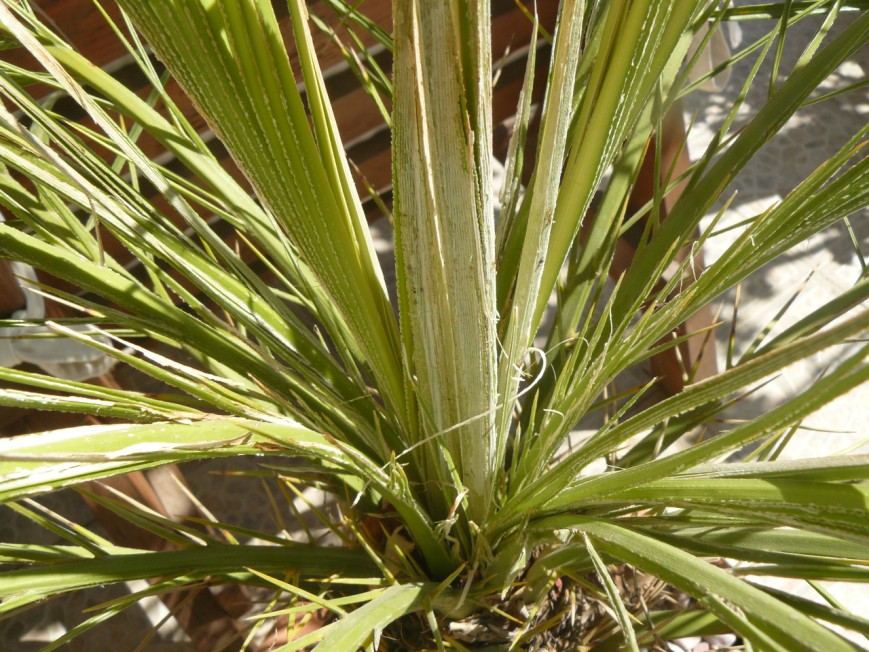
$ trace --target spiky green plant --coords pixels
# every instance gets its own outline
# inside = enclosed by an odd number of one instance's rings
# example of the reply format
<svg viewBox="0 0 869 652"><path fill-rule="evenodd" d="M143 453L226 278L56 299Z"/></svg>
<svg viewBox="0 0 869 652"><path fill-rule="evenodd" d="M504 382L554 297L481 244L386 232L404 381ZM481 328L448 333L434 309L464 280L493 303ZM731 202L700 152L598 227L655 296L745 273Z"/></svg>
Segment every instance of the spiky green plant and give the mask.
<svg viewBox="0 0 869 652"><path fill-rule="evenodd" d="M733 15L711 0L561 0L533 173L522 194L521 170L535 61L529 61L496 225L491 174L492 20L486 0L394 0L394 33L377 35L393 52L393 79L371 82L372 93L390 93L393 163L397 306L391 304L316 59L303 0L288 1L306 95L302 96L269 0L119 0L120 6L244 171L256 198L228 174L172 101L142 42L129 36L128 49L155 89L145 100L70 49L24 2L2 0L0 18L7 45L27 48L42 68L37 73L0 62L0 199L10 218L0 226L0 252L68 284L40 289L77 309L88 332L51 322L55 334L84 342L174 387L178 394L155 397L4 368L1 379L30 389L0 392L0 403L111 417L121 422L0 440L0 498L66 537L65 545L2 544L0 561L17 564L0 575L1 613L9 617L45 598L98 585L149 578L151 588L100 611L62 640L100 622L141 598L203 580L265 586L277 592L269 610L275 614L300 597L337 615L334 621L286 650L318 642L321 650L388 649L381 632L397 620L419 622L437 649L461 649L448 624L514 605L513 650L530 644L533 634L559 622L534 619L554 582L574 581L609 607L618 626L591 643L634 648L697 631L732 630L761 650L854 650L828 623L869 635L869 623L838 605L816 604L754 585L712 561L722 558L763 564L762 573L792 578L866 580L869 561L869 461L863 456L719 465L723 457L754 442L776 440L813 411L869 379L865 346L848 355L805 391L764 414L667 456L667 447L714 419L733 397L799 360L861 336L869 325L869 276L712 377L654 404L641 401L650 387L636 388L598 432L560 455L574 423L599 406L608 384L627 368L647 359L680 323L761 266L869 203L869 159L860 156L869 128L863 128L781 202L744 225L744 235L698 277L678 272L661 288L659 277L712 233L697 229L726 186L842 62L868 41L869 13L860 10L835 38L826 34L844 3L821 1L742 7L741 14L778 13L777 26L737 56L780 59L775 39L810 12L829 16L805 55L739 133L728 132L738 107L688 176L684 193L661 224L655 220L667 183L657 190L636 256L609 296L601 292L618 235L636 220L624 208L645 149L669 108L690 89L685 58L696 31ZM88 531L54 524L19 500L86 481L187 460L262 454L307 460L298 476L326 484L343 506L344 520L333 524L344 544L328 547L282 541L258 547L207 535L173 537L180 550L160 552L120 548ZM610 573L618 563L661 580L693 600L677 610L631 608ZM74 98L90 120L74 123L27 93L36 83ZM148 159L137 143L142 133L157 141L188 169L182 176ZM168 537L186 527L116 505L118 511ZM104 249L98 229L120 242L141 264L135 274ZM270 272L260 277L226 238L229 231ZM163 358L131 345L139 338L162 345ZM616 462L603 473L582 473L601 457ZM166 200L159 209L141 191L146 182ZM379 517L384 536L362 524L367 514ZM557 289L554 315L544 330L544 310Z"/></svg>

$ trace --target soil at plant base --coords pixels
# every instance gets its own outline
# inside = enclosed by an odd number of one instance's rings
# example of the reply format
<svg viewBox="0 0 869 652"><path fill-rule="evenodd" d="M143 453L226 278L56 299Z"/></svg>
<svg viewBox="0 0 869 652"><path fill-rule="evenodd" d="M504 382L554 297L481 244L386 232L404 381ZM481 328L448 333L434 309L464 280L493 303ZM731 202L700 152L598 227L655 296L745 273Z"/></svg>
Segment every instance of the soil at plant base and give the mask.
<svg viewBox="0 0 869 652"><path fill-rule="evenodd" d="M619 628L597 577L593 574L577 580L563 578L557 579L536 609L524 602L521 583L503 600L494 604L490 610L481 612L463 620L441 623L444 641L457 643L453 649L497 651L510 649L531 652L572 652L601 649L621 650L622 639ZM645 621L650 611L688 609L694 604L690 597L655 578L623 565L611 568L612 577L628 611ZM424 618L420 617L395 623L384 632L379 650L383 652L418 650L436 650L429 625ZM724 637L692 638L669 643L660 640L651 644L649 650L697 652L732 649L737 637L729 635Z"/></svg>

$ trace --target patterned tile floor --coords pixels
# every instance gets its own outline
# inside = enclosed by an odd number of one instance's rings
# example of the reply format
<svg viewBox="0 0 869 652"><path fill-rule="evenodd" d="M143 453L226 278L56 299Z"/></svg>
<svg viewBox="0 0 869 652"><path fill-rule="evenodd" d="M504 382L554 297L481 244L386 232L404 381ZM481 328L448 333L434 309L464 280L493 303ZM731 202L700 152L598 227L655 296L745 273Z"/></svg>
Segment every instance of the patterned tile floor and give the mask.
<svg viewBox="0 0 869 652"><path fill-rule="evenodd" d="M825 158L833 154L869 121L869 95L864 92L851 93L809 107L796 115L731 185L737 196L722 219L721 227L752 217L780 201ZM801 286L805 286L772 332L779 332L853 284L864 270L846 227L836 224L752 275L742 284L736 334L736 351L744 350ZM811 415L787 447L782 458L799 459L839 453L843 451L869 453L869 386L863 385ZM769 410L784 398L804 390L829 365L859 347L857 343L819 354L792 366L731 413L734 418L757 415ZM724 93L709 96L701 107L703 118L690 133L689 148L693 158L701 154L740 89L739 80L745 78L753 61L746 60L735 67L733 78ZM822 84L822 94L866 78L869 67L869 46L865 46ZM795 27L786 41L782 70L790 70L821 23L814 17ZM869 587L860 584L825 584L832 594L856 614L869 614ZM735 126L745 123L762 100L772 71L765 65L759 75L761 82L750 89ZM869 209L850 218L853 236L865 255L869 255ZM707 261L713 261L741 231L735 229L709 241L706 250ZM756 578L808 598L818 599L818 594L802 582L771 581L764 578ZM742 23L744 42L750 42L763 35L768 23ZM721 296L722 317L729 318L733 311L735 292ZM723 362L728 331L718 332L719 359Z"/></svg>
<svg viewBox="0 0 869 652"><path fill-rule="evenodd" d="M734 224L753 216L778 201L869 120L869 95L853 93L811 106L789 121L782 134L766 147L732 185L736 195L721 224ZM806 285L775 329L782 329L833 295L854 283L861 271L861 264L847 231L838 224L748 278L742 285L736 335L736 352L744 350L800 285ZM786 451L786 457L799 458L850 450L869 452L869 386L863 387L827 406L808 420ZM97 590L59 601L0 625L0 649L24 652L37 649L63 632L66 625L79 621L82 609L117 595L119 591ZM271 523L267 509L232 490L235 480L215 473L215 466L193 465L185 473L196 494L220 517L236 522L242 517L253 523ZM710 95L698 95L685 103L688 121L696 109L697 116L688 141L692 157L699 157L732 104L751 65L751 60L738 64L726 90ZM66 649L76 650L132 649L139 638L167 614L158 600L141 609L133 609ZM845 353L840 350L799 363L744 402L729 416L737 418L765 412L785 397L803 390L829 363ZM869 67L869 47L865 47L825 82L823 90L833 90L864 78ZM0 514L0 539L30 541L48 540L5 509ZM795 62L820 22L810 18L792 32L784 47L785 70ZM170 619L147 646L147 650L181 651L191 649ZM830 590L858 613L869 614L869 588L839 584ZM760 82L750 89L736 125L744 123L761 103L771 73L768 65L760 71ZM72 518L90 523L91 515L73 494L63 493L47 499L52 506ZM855 239L869 254L869 214L865 211L851 220ZM739 237L738 229L709 240L706 251L707 261L713 261L733 239ZM750 42L772 27L768 22L742 23L743 41ZM736 295L731 291L720 298L723 318L730 319ZM728 333L722 328L717 335L720 361L723 365ZM787 589L811 596L807 587L789 583Z"/></svg>
<svg viewBox="0 0 869 652"><path fill-rule="evenodd" d="M841 148L869 119L869 95L853 93L809 107L790 120L780 134L768 144L731 185L736 197L719 224L723 228L759 214L782 199L826 157ZM736 333L736 353L745 348L805 281L804 288L772 333L782 330L836 294L850 287L861 274L861 263L847 230L839 223L782 256L779 260L749 277L742 285ZM821 410L805 424L826 432L801 431L786 451L786 457L798 458L857 447L869 452L869 387L862 387ZM844 349L816 356L788 369L777 382L771 383L740 408L742 415L761 413L785 397L805 387L833 359L845 355ZM753 61L749 59L738 64L725 93L709 96L703 119L691 132L688 148L694 158L702 152L725 115ZM864 79L869 65L869 47L864 47L821 86L824 93ZM809 19L795 28L785 45L782 69L790 70L819 25L818 19ZM771 71L765 65L759 76L760 83L751 87L735 124L737 128L751 116L764 98ZM869 252L869 212L864 211L850 219L855 238L865 252ZM739 228L707 241L706 260L713 261L740 233ZM766 23L742 23L743 41L750 42L762 35ZM732 292L722 297L722 318L731 317L735 296ZM726 351L727 330L718 333L719 355Z"/></svg>

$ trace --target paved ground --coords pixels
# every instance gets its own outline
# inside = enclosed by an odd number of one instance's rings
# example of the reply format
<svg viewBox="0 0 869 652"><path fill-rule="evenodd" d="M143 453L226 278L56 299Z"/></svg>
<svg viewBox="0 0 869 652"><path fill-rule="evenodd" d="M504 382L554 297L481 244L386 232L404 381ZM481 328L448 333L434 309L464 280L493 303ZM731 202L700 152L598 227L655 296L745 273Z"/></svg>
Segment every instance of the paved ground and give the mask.
<svg viewBox="0 0 869 652"><path fill-rule="evenodd" d="M720 223L722 228L758 214L778 202L827 157L836 151L869 120L869 95L855 93L809 107L790 120L776 139L766 146L732 185L736 197ZM742 285L736 334L737 354L744 350L809 276L804 288L772 333L782 330L836 294L850 287L861 275L861 263L847 230L841 223L819 234L746 280ZM869 435L869 387L862 387L823 409L805 424L830 433L802 431L787 449L786 457L797 458L862 446L864 451ZM845 354L842 350L815 357L793 367L778 382L770 384L741 407L743 415L759 413L809 384L831 360ZM702 119L690 133L689 150L697 158L722 121L753 61L748 59L737 66L725 93L709 96ZM864 79L869 68L869 47L864 47L852 60L841 66L822 86L824 93ZM820 22L813 19L795 27L786 42L783 70L790 70ZM751 88L736 123L737 127L753 114L764 99L770 74L768 66L759 74L760 82ZM851 218L854 235L865 253L869 253L869 211ZM741 232L736 229L710 240L706 248L707 261L713 261ZM744 42L750 42L762 35L767 23L742 23ZM722 297L722 317L730 317L733 309L735 292ZM724 354L728 332L721 331L718 340L720 356Z"/></svg>
<svg viewBox="0 0 869 652"><path fill-rule="evenodd" d="M865 91L848 94L807 108L789 121L780 135L764 148L732 185L736 196L721 225L735 224L761 212L777 202L869 121L869 96ZM748 278L741 289L736 335L736 352L743 351L805 282L804 287L772 333L782 330L840 292L852 286L862 273L862 264L847 229L841 223L821 233ZM809 418L787 447L782 458L799 459L849 451L869 453L869 386L865 385L829 404ZM769 410L784 398L805 389L831 363L858 347L858 343L811 357L787 369L785 373L730 413L733 418L753 416ZM753 62L746 60L735 67L733 79L723 93L710 96L689 139L689 149L695 158L701 153L728 110ZM865 46L823 83L821 92L828 92L866 78L869 67L869 46ZM817 29L820 20L811 19L793 29L785 44L783 70L790 70ZM826 584L834 596L857 614L869 615L869 588L865 585ZM736 125L752 115L764 98L771 71L766 65L760 74L761 82L750 89ZM865 256L869 254L869 211L865 210L850 220L856 241ZM707 261L713 261L739 233L737 229L710 240L706 248ZM742 23L743 39L748 43L763 35L768 23ZM818 595L803 582L770 582L799 594L817 600ZM732 314L736 292L728 292L721 300L723 317ZM722 364L728 332L718 333L719 360Z"/></svg>

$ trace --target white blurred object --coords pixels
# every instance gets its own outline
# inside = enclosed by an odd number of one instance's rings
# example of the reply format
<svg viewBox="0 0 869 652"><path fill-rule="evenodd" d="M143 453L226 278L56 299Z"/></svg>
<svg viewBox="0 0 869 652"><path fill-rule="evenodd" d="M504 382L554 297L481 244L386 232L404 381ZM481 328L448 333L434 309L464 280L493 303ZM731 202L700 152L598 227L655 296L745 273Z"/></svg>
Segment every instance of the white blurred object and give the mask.
<svg viewBox="0 0 869 652"><path fill-rule="evenodd" d="M736 635L730 634L724 634L720 635L713 635L701 637L687 637L666 642L670 652L711 652L715 650L726 650L736 645L737 641Z"/></svg>
<svg viewBox="0 0 869 652"><path fill-rule="evenodd" d="M106 373L113 367L114 359L83 343L57 335L49 337L31 337L35 335L54 333L47 326L25 325L25 326L0 328L0 367L13 367L24 362L36 365L51 376L76 381L89 379ZM20 283L26 298L26 307L14 313L11 319L30 320L45 319L45 302L41 295L29 289L26 283ZM11 262L12 272L17 278L35 282L37 278L34 269L29 265L18 262ZM107 338L95 335L96 340L104 344L111 344ZM90 327L86 325L70 327L78 331L87 331Z"/></svg>
<svg viewBox="0 0 869 652"><path fill-rule="evenodd" d="M731 47L737 47L742 39L742 32L737 23L730 22L719 24L706 47L699 55L696 64L689 73L690 82L696 81L726 61L731 57ZM707 92L720 92L726 87L731 75L731 68L726 68L721 72L705 81L699 88ZM686 57L690 62L712 27L708 24L696 33Z"/></svg>

